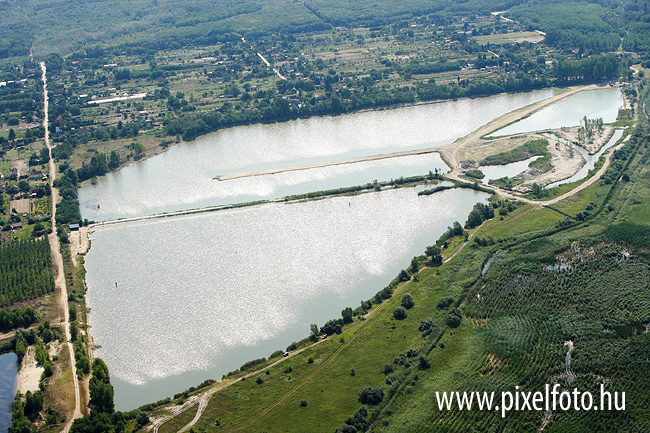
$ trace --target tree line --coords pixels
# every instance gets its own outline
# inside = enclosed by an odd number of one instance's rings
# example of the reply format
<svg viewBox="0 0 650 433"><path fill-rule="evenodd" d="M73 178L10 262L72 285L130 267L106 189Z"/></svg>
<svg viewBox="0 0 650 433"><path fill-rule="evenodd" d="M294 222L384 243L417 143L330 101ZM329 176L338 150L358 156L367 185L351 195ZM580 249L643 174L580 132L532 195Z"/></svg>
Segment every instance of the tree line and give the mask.
<svg viewBox="0 0 650 433"><path fill-rule="evenodd" d="M32 307L27 307L23 308L17 308L0 310L0 331L5 332L18 327L26 328L38 321L38 316Z"/></svg>

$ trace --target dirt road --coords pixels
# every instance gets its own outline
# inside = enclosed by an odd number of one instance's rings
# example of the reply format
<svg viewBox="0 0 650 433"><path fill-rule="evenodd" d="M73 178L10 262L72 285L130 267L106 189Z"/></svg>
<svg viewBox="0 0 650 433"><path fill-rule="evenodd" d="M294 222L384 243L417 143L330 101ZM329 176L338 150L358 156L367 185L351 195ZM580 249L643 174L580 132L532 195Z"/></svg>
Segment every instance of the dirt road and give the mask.
<svg viewBox="0 0 650 433"><path fill-rule="evenodd" d="M69 354L75 394L75 407L71 416L61 433L68 433L74 420L82 417L80 406L80 392L75 363L74 351L69 328L69 318L68 295L62 256L57 232L56 221L56 205L59 199L58 189L54 188L53 183L56 177L56 168L52 154L52 146L49 138L48 107L47 80L45 63L41 62L42 77L44 98L44 112L43 125L45 129L45 143L49 151L50 158L49 163L49 180L52 193L52 212L51 221L52 231L48 236L48 240L50 245L55 278L55 285L58 295L61 317L61 324L65 331L65 338L67 342Z"/></svg>
<svg viewBox="0 0 650 433"><path fill-rule="evenodd" d="M562 195L549 200L539 201L532 200L512 194L510 191L491 185L488 187L494 190L501 196L509 199L534 205L547 207L554 205L559 202L578 193L598 181L609 167L614 150L622 148L632 135L628 135L623 141L616 146L609 149L605 155L605 160L602 166L593 176L586 180L576 187ZM456 173L449 173L447 176L460 181L466 181L465 179L461 179Z"/></svg>
<svg viewBox="0 0 650 433"><path fill-rule="evenodd" d="M286 78L280 73L278 69L273 67L270 63L261 53L257 52L257 56L270 68L271 68L276 75L282 80L286 80ZM253 48L251 45L251 49Z"/></svg>

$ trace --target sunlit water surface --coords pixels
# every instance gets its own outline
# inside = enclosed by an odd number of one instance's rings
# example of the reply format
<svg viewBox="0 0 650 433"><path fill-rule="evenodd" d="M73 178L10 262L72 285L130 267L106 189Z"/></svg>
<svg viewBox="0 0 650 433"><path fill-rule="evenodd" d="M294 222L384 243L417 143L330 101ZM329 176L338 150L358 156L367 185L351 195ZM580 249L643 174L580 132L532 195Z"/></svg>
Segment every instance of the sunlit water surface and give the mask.
<svg viewBox="0 0 650 433"><path fill-rule="evenodd" d="M93 234L92 247L86 259L91 331L97 345L96 356L103 358L109 366L119 408L129 408L165 397L209 378L220 378L222 374L235 369L247 360L264 356L308 335L310 323L322 324L348 306L355 307L381 289L416 255L420 255L456 220L463 222L475 202L486 199L487 194L465 189L448 190L429 196L417 196L417 188L401 188L377 193L292 204L270 204L233 211L224 211L128 224L98 230Z"/></svg>
<svg viewBox="0 0 650 433"><path fill-rule="evenodd" d="M618 109L624 104L620 88L614 87L603 87L605 88L579 92L543 109L534 113L528 117L492 133L493 136L507 135L565 127L578 126L586 115L590 119L602 118L605 123L615 122L618 114Z"/></svg>
<svg viewBox="0 0 650 433"><path fill-rule="evenodd" d="M79 194L82 216L94 221L136 216L278 197L303 192L360 184L376 179L387 180L398 175L387 171L384 176L364 171L386 170L401 163L387 160L374 165L358 164L286 173L281 175L239 179L222 183L212 179L218 175L335 160L437 146L450 143L503 114L557 94L557 88L524 93L496 95L491 97L460 100L374 111L362 112L332 117L319 117L273 124L262 124L225 129L170 149L157 156L109 174L97 180L96 185L87 184L80 189ZM408 163L401 167L403 176L409 174ZM440 160L429 165L443 166ZM422 159L414 158L415 164L421 164ZM348 179L340 178L343 170Z"/></svg>

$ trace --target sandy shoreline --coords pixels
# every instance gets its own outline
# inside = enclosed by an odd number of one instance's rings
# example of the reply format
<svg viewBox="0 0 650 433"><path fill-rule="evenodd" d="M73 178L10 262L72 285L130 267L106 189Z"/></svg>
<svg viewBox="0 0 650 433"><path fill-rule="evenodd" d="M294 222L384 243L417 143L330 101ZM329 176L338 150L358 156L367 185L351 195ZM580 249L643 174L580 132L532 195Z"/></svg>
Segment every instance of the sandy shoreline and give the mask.
<svg viewBox="0 0 650 433"><path fill-rule="evenodd" d="M276 174L285 172L305 170L309 169L364 162L373 161L392 158L433 153L439 153L436 147L428 148L374 155L362 157L350 158L338 160L321 162L299 165L274 168L256 171L252 171L229 174L213 177L220 181L225 181L240 178Z"/></svg>

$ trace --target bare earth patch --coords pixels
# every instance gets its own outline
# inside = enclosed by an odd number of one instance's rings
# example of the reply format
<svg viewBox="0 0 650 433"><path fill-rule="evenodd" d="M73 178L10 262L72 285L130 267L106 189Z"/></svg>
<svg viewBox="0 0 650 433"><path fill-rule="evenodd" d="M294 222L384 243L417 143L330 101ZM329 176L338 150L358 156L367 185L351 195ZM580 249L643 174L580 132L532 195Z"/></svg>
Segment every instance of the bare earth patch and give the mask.
<svg viewBox="0 0 650 433"><path fill-rule="evenodd" d="M69 238L71 246L70 250L71 252L71 258L74 266L77 267L77 255L85 255L88 250L90 246L90 241L88 235L88 227L82 227L77 231L70 231Z"/></svg>
<svg viewBox="0 0 650 433"><path fill-rule="evenodd" d="M10 207L13 211L14 208L18 214L28 213L31 211L30 204L30 199L20 199L16 200L11 200Z"/></svg>
<svg viewBox="0 0 650 433"><path fill-rule="evenodd" d="M536 140L545 140L549 142L548 149L552 156L551 161L552 169L543 173L537 168L530 168L514 178L514 180L524 181L513 189L518 192L527 192L534 183L545 185L570 177L580 170L586 162L580 153L564 142L551 139L542 135L534 134L520 134L515 136L499 138L494 140L482 140L469 143L462 149L461 160L465 162L480 161L488 156L511 150L529 141ZM558 130L552 132L564 140L569 140L570 136L567 132ZM610 137L603 132L603 136L593 142L600 147L600 142L604 143ZM478 167L475 163L462 165L469 167Z"/></svg>
<svg viewBox="0 0 650 433"><path fill-rule="evenodd" d="M549 145L547 148L552 155L551 162L553 168L545 173L541 173L536 169L529 169L515 178L520 179L524 179L523 183L514 188L517 191L526 193L535 182L541 185L546 185L572 176L579 171L586 162L580 153L572 149L570 145L557 141L549 140Z"/></svg>
<svg viewBox="0 0 650 433"><path fill-rule="evenodd" d="M462 161L474 160L479 162L489 156L509 151L525 143L534 139L534 138L527 135L517 135L507 137L499 138L492 140L479 140L469 143L460 150L459 159Z"/></svg>
<svg viewBox="0 0 650 433"><path fill-rule="evenodd" d="M25 354L20 370L18 374L19 386L19 392L24 395L28 391L34 392L38 391L40 379L44 369L42 366L38 365L35 359L35 351L33 346L29 346Z"/></svg>
<svg viewBox="0 0 650 433"><path fill-rule="evenodd" d="M12 160L10 164L10 168L12 169L16 168L18 171L18 176L24 175L29 173L29 160L28 158L24 158L22 159L18 159Z"/></svg>

